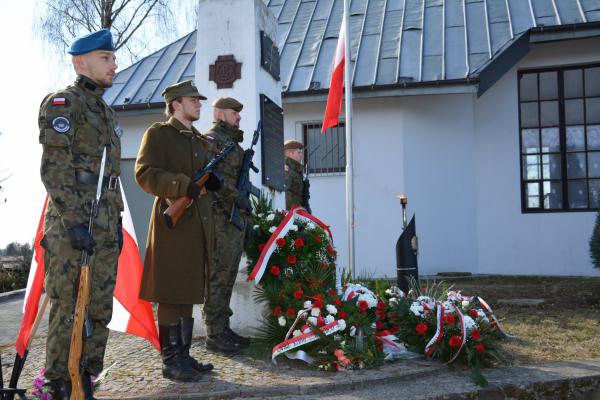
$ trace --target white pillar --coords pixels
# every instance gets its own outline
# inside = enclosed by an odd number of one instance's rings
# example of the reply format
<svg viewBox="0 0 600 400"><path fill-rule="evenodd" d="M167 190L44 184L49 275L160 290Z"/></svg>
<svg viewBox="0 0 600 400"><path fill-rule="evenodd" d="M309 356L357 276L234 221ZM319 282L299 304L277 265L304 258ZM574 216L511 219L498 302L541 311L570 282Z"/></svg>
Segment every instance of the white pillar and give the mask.
<svg viewBox="0 0 600 400"><path fill-rule="evenodd" d="M241 128L244 132L243 149L249 147L260 116L259 95L264 94L281 107L281 81L276 81L260 64L261 51L260 32L264 31L275 43L277 38L277 20L261 0L199 0L199 11L196 56L196 73L195 82L198 90L209 99L204 103L200 120L194 125L201 131L206 131L212 124L213 109L211 104L214 99L225 96L232 97L240 101L244 106L242 113ZM257 326L260 318L260 310L252 299L253 284L246 282L246 259L243 257L231 304L234 314L231 322L232 328L248 335L249 328ZM232 88L219 89L214 81L209 81L209 67L214 64L218 56L233 55L237 63L241 63L241 79L235 80ZM285 208L285 197L283 193L274 192L274 207L281 209ZM254 164L261 169L261 144L260 140L255 147ZM262 171L257 174L251 171L250 176L254 185L260 188ZM204 324L198 324L194 334L204 334ZM202 320L199 311L195 310L196 321Z"/></svg>

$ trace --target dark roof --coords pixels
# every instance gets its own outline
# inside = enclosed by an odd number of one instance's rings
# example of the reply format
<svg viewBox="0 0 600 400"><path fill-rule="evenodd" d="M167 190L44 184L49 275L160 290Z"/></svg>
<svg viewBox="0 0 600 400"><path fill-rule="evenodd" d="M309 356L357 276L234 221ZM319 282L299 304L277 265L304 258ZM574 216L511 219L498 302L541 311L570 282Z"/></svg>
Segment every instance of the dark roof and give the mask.
<svg viewBox="0 0 600 400"><path fill-rule="evenodd" d="M600 22L600 0L353 0L350 7L351 45L353 76L353 88L368 88L429 84L433 82L452 83L478 80L480 72L515 42L531 32L561 29L579 29ZM284 95L319 92L328 88L334 54L343 12L343 0L263 0L278 20L278 33L277 44L280 50L281 76ZM113 88L107 91L105 98L113 106L133 105L148 107L157 102L162 105L160 94L165 86L178 80L193 78L194 72L196 35L195 31L117 74Z"/></svg>

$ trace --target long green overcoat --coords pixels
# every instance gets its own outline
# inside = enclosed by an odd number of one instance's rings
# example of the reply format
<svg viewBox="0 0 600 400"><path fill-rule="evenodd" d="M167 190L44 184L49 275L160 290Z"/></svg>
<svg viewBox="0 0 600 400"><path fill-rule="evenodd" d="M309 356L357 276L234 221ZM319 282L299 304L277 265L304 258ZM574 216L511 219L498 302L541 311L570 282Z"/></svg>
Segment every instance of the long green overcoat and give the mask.
<svg viewBox="0 0 600 400"><path fill-rule="evenodd" d="M213 153L208 150L210 143L194 128L188 129L179 121L172 117L166 122L154 124L145 132L135 164L135 176L137 182L145 192L155 196L148 232L147 245L140 294L141 298L154 302L174 304L198 304L204 301L206 268L210 268L214 241L211 196L203 195L193 202L173 229L168 228L162 215L168 206L167 199L173 199L186 195L191 178L196 171L206 165Z"/></svg>

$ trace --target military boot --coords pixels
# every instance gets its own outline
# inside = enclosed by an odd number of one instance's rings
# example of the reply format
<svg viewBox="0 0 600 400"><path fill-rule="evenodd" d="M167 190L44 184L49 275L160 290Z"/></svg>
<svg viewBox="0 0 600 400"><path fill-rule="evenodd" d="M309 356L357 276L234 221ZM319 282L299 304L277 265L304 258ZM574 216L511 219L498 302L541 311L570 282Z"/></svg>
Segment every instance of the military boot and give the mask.
<svg viewBox="0 0 600 400"><path fill-rule="evenodd" d="M190 365L196 370L200 372L207 372L213 370L214 366L210 363L206 364L201 363L194 359L189 353L191 346L193 328L194 322L194 318L181 318L181 337L183 348L183 355L187 358Z"/></svg>
<svg viewBox="0 0 600 400"><path fill-rule="evenodd" d="M92 380L90 374L86 371L84 371L82 375L82 384L84 395L84 399L87 400L96 400L93 396L93 385Z"/></svg>
<svg viewBox="0 0 600 400"><path fill-rule="evenodd" d="M226 331L222 331L221 333L213 335L208 335L206 342L206 348L208 351L225 354L226 355L231 355L239 353L242 350L243 346L238 343L233 342L225 332Z"/></svg>
<svg viewBox="0 0 600 400"><path fill-rule="evenodd" d="M244 337L238 334L229 327L225 327L224 331L225 333L233 342L238 343L243 347L247 347L249 346L251 342L250 338Z"/></svg>
<svg viewBox="0 0 600 400"><path fill-rule="evenodd" d="M196 370L190 366L188 359L184 355L184 351L181 339L181 322L167 326L159 326L159 332L161 348L162 366L162 371L163 377L171 380L185 382L195 381L201 379L202 375Z"/></svg>
<svg viewBox="0 0 600 400"><path fill-rule="evenodd" d="M60 379L54 379L45 383L44 386L48 388L53 400L69 400L71 393L71 384L70 380Z"/></svg>

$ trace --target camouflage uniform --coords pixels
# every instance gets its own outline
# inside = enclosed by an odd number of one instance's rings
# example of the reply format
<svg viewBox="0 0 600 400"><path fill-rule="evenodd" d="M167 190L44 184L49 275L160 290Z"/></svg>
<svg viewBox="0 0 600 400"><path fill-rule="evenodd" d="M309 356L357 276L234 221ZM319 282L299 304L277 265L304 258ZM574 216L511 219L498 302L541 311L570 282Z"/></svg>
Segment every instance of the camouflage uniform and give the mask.
<svg viewBox="0 0 600 400"><path fill-rule="evenodd" d="M285 193L286 197L286 209L290 209L293 205L301 205L303 201L303 191L304 185L303 168L302 164L289 157L286 157L285 162L285 181L286 189Z"/></svg>
<svg viewBox="0 0 600 400"><path fill-rule="evenodd" d="M46 354L46 378L51 379L68 379L68 351L70 344L75 301L74 289L77 285L81 251L72 249L67 232L68 228L88 221L91 202L95 196L103 148L108 148L104 177L104 188L99 206L99 212L94 222L93 235L97 245L89 261L92 281L88 313L93 330L91 337L85 338L82 359L83 368L93 375L101 372L108 331L106 327L112 316L112 298L115 282L119 249L117 229L123 205L117 178L120 174L121 129L117 123L115 113L102 99L103 89L87 78L79 75L74 84L60 91L48 95L41 104L39 114L40 142L43 146L41 177L47 191L49 199L45 213L43 246L45 250L45 287L51 302Z"/></svg>
<svg viewBox="0 0 600 400"><path fill-rule="evenodd" d="M208 274L208 291L204 307L204 316L208 335L218 335L229 325L229 320L233 313L229 305L243 250L245 228L241 231L229 221L231 210L238 195L236 186L243 160L244 152L241 146L237 145L235 149L220 163L217 169L223 176L223 184L220 190L214 193L213 213L215 240L215 247L213 263ZM241 143L243 139L243 132L237 128L219 120L205 135L213 139L214 146L213 150L216 154L229 142ZM249 214L244 210L240 210L240 216L245 226L249 220Z"/></svg>

